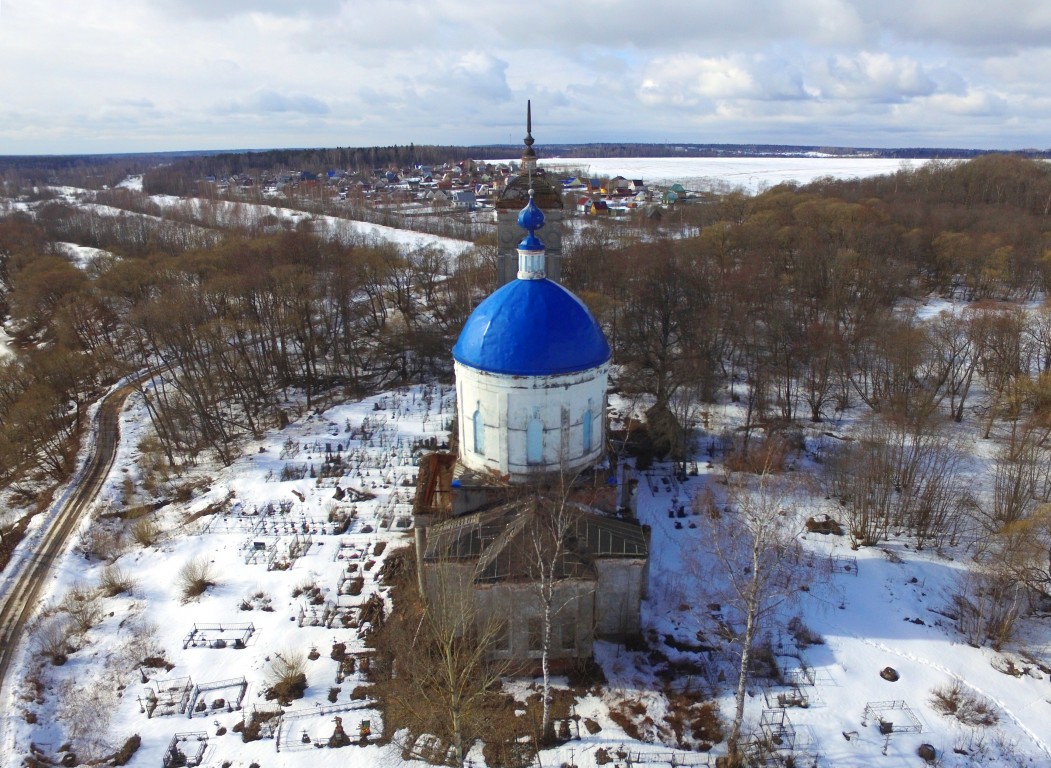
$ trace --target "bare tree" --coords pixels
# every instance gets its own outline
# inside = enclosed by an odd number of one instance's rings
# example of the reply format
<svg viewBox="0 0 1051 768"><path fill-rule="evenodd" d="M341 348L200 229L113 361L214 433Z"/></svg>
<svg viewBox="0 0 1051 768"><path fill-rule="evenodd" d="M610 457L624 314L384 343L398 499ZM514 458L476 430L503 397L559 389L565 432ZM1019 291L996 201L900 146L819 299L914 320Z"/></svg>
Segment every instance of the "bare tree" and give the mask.
<svg viewBox="0 0 1051 768"><path fill-rule="evenodd" d="M873 545L885 539L892 530L904 530L914 535L918 546L940 542L953 535L959 522L959 513L966 496L960 472L960 454L928 415L920 413L913 416L871 416L859 432L857 440L842 450L829 473L830 493L845 503L849 533L853 547Z"/></svg>
<svg viewBox="0 0 1051 768"><path fill-rule="evenodd" d="M528 550L528 574L540 608L540 634L539 641L543 682L541 732L543 740L548 743L554 740L554 727L551 718L551 695L550 672L555 622L559 615L576 604L581 592L568 584L583 564L573 546L581 513L580 509L569 500L569 490L575 478L567 478L566 473L560 473L559 493L554 496L537 493L533 502L533 516L526 546ZM567 631L567 624L561 630Z"/></svg>
<svg viewBox="0 0 1051 768"><path fill-rule="evenodd" d="M392 623L394 642L404 647L394 650L397 674L390 687L392 699L400 700L401 709L418 717L419 709L433 717L431 726L449 735L454 763L462 766L471 744L483 728L485 699L509 669L510 659L498 658L494 652L508 631L506 615L481 610L471 587L473 568L450 559L429 567L427 577L427 598L407 623L404 619Z"/></svg>
<svg viewBox="0 0 1051 768"><path fill-rule="evenodd" d="M1046 598L1051 597L1051 503L1038 506L1024 518L1005 525L999 533L1001 555L1000 561L1013 580L1024 585L1033 592Z"/></svg>
<svg viewBox="0 0 1051 768"><path fill-rule="evenodd" d="M731 764L736 765L740 759L740 742L753 648L763 626L787 600L795 594L796 565L798 561L798 547L791 499L795 484L767 471L756 476L738 475L729 477L726 511L713 520L711 542L718 575L728 586L728 604L733 613L731 625L739 626L735 639L741 649L735 696L735 712L727 744Z"/></svg>

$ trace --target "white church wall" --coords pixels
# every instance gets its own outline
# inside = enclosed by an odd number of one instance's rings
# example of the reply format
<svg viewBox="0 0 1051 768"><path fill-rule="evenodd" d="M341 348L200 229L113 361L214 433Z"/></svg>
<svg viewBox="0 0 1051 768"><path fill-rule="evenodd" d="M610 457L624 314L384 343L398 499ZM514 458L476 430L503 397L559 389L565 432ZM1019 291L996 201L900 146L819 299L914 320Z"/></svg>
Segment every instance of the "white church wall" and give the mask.
<svg viewBox="0 0 1051 768"><path fill-rule="evenodd" d="M514 479L525 479L538 472L573 471L593 463L601 457L604 443L604 416L608 369L606 365L578 373L539 377L514 376L488 373L456 363L456 372L461 460L469 469L491 470ZM540 450L533 457L528 454L530 425L535 419L542 425ZM481 429L476 428L475 413L481 416ZM585 416L590 412L590 430L585 425ZM590 431L590 448L586 447L585 439Z"/></svg>

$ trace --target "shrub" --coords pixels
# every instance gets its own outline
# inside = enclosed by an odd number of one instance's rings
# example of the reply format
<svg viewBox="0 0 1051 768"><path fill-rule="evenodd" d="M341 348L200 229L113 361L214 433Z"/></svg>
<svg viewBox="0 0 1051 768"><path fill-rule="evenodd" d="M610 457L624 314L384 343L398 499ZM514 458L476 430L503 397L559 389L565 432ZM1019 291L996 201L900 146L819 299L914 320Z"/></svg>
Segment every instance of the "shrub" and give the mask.
<svg viewBox="0 0 1051 768"><path fill-rule="evenodd" d="M93 628L102 620L103 612L98 597L94 592L80 585L74 585L65 596L60 604L59 609L68 615L74 632L82 634Z"/></svg>
<svg viewBox="0 0 1051 768"><path fill-rule="evenodd" d="M211 564L206 560L199 557L188 561L179 569L177 576L177 583L185 601L201 595L210 587L216 584Z"/></svg>
<svg viewBox="0 0 1051 768"><path fill-rule="evenodd" d="M270 686L265 695L268 700L277 699L283 704L295 699L302 698L307 687L307 681L305 673L305 657L300 651L286 651L282 653L275 653L270 663L270 667L267 677Z"/></svg>
<svg viewBox="0 0 1051 768"><path fill-rule="evenodd" d="M797 646L801 649L813 645L819 645L824 644L824 638L818 633L813 630L802 620L801 616L795 616L788 622L787 627L788 631L792 634Z"/></svg>
<svg viewBox="0 0 1051 768"><path fill-rule="evenodd" d="M82 548L85 553L94 559L112 563L122 555L127 549L123 540L122 531L112 529L106 522L98 521L89 530L82 543Z"/></svg>
<svg viewBox="0 0 1051 768"><path fill-rule="evenodd" d="M955 680L951 685L939 687L932 690L930 701L933 708L941 714L954 717L963 724L973 727L996 725L999 721L999 715L995 704L984 696L965 689L959 680Z"/></svg>
<svg viewBox="0 0 1051 768"><path fill-rule="evenodd" d="M110 565L104 569L100 578L99 588L106 597L112 597L124 593L130 593L135 585L134 579L126 571L115 565Z"/></svg>
<svg viewBox="0 0 1051 768"><path fill-rule="evenodd" d="M57 618L51 620L41 628L36 637L36 646L38 653L49 658L54 666L61 666L68 660L70 628L68 620L63 618Z"/></svg>
<svg viewBox="0 0 1051 768"><path fill-rule="evenodd" d="M955 589L950 594L950 609L947 613L955 618L959 630L967 642L976 647L988 642L996 651L1013 638L1016 622L1021 614L1023 585L1004 570L990 571L975 567L958 579Z"/></svg>
<svg viewBox="0 0 1051 768"><path fill-rule="evenodd" d="M127 764L141 745L141 739L139 735L135 734L127 739L121 748L111 759L111 765L118 766L123 766Z"/></svg>
<svg viewBox="0 0 1051 768"><path fill-rule="evenodd" d="M764 472L779 473L784 471L787 460L792 447L789 441L778 435L773 435L765 439L755 440L750 443L746 452L743 440L737 440L732 450L726 455L725 466L728 471L753 473L760 474Z"/></svg>

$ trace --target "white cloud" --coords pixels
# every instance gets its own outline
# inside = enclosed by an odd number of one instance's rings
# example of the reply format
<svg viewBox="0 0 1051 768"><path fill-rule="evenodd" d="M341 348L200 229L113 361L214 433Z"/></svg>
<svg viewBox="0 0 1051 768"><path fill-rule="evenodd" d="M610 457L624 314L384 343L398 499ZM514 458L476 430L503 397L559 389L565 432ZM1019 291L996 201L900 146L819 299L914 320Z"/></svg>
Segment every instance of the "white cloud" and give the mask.
<svg viewBox="0 0 1051 768"><path fill-rule="evenodd" d="M83 0L70 4L8 0L0 12L0 149L11 153L188 149L229 146L365 145L399 143L490 143L520 140L525 99L534 98L537 141L748 141L886 145L942 143L951 128L957 145L1026 146L1045 143L1051 87L1039 74L1051 67L1051 3L1019 0L1009 10L984 0L743 0L734 4L720 0L534 0L526 6L461 0L309 0L142 0L115 8L112 0ZM1002 141L993 133L992 115L1004 126Z"/></svg>
<svg viewBox="0 0 1051 768"><path fill-rule="evenodd" d="M914 105L914 117L918 118L923 114L932 115L937 114L960 117L999 117L1005 115L1008 109L1008 103L1004 98L997 94L979 91L972 91L962 95L952 94L936 94L918 104Z"/></svg>
<svg viewBox="0 0 1051 768"><path fill-rule="evenodd" d="M900 40L913 42L925 46L940 45L972 50L983 54L1015 52L1032 47L1045 47L1051 39L1051 6L1044 0L1013 0L1009 3L971 0L881 0L877 3L867 0L853 0L860 16L869 24Z"/></svg>
<svg viewBox="0 0 1051 768"><path fill-rule="evenodd" d="M818 71L815 79L822 97L852 101L859 100L892 103L920 96L927 96L935 92L936 84L919 63L908 57L893 57L887 54L863 52L855 56L836 56L827 60L825 67Z"/></svg>
<svg viewBox="0 0 1051 768"><path fill-rule="evenodd" d="M728 100L792 100L809 98L801 75L788 62L760 57L750 60L740 57L708 58L691 55L679 55L671 57L660 57L649 62L639 87L639 97L645 105L703 106Z"/></svg>
<svg viewBox="0 0 1051 768"><path fill-rule="evenodd" d="M328 114L331 110L327 103L321 100L305 94L282 94L269 89L261 89L243 98L235 99L217 107L220 112L257 114L262 113L298 113L316 115Z"/></svg>

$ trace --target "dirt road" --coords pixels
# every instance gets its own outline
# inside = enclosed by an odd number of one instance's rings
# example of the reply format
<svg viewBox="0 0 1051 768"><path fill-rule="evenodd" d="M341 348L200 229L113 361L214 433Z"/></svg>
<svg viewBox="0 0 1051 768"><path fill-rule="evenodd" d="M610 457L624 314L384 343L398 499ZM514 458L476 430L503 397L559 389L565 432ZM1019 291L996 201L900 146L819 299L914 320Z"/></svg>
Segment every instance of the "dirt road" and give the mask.
<svg viewBox="0 0 1051 768"><path fill-rule="evenodd" d="M39 600L47 585L49 573L55 561L65 551L68 537L76 528L102 486L114 461L119 440L119 415L124 403L135 387L134 381L114 390L105 397L96 415L95 444L83 470L65 494L57 509L49 513L52 519L45 523L46 529L33 535L36 540L32 554L25 558L11 558L10 572L4 576L9 581L0 610L0 696L4 695L9 668L16 655L24 629L39 607Z"/></svg>

